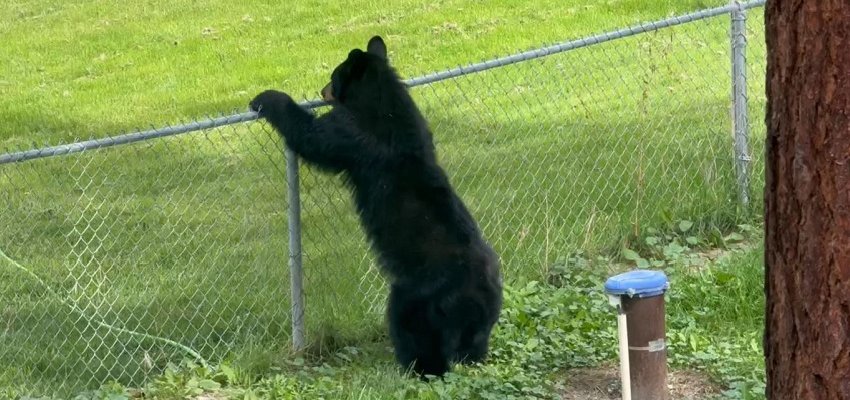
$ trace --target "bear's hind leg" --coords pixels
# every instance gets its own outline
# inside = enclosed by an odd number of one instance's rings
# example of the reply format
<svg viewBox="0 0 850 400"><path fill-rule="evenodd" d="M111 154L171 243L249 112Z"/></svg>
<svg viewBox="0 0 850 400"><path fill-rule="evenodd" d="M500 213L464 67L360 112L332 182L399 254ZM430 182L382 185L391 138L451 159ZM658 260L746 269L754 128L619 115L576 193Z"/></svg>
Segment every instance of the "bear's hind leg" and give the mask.
<svg viewBox="0 0 850 400"><path fill-rule="evenodd" d="M458 362L465 364L470 364L484 361L488 352L489 342L491 327L483 326L471 326L462 334L460 344L455 357Z"/></svg>
<svg viewBox="0 0 850 400"><path fill-rule="evenodd" d="M480 296L464 296L455 300L449 308L446 319L446 326L457 328L448 330L458 332L457 337L453 342L452 352L449 357L455 362L469 364L483 361L488 353L489 343L492 330L498 317L498 311L490 304L482 301Z"/></svg>
<svg viewBox="0 0 850 400"><path fill-rule="evenodd" d="M410 368L423 379L425 375L443 376L450 369L448 360L443 351L441 343L441 333L431 324L427 314L429 306L425 299L410 298L404 290L394 287L390 291L388 314L389 333L394 349L396 360L405 369Z"/></svg>

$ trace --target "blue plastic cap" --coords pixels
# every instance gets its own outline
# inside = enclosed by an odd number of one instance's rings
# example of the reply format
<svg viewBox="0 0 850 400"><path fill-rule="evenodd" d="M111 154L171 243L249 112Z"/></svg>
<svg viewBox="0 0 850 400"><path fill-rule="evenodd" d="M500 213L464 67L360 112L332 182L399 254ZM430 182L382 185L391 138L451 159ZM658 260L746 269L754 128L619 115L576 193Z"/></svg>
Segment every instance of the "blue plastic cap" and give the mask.
<svg viewBox="0 0 850 400"><path fill-rule="evenodd" d="M639 270L635 270L615 276L608 279L604 286L606 293L613 295L626 295L630 297L650 297L663 294L669 287L669 283L665 274L661 271Z"/></svg>

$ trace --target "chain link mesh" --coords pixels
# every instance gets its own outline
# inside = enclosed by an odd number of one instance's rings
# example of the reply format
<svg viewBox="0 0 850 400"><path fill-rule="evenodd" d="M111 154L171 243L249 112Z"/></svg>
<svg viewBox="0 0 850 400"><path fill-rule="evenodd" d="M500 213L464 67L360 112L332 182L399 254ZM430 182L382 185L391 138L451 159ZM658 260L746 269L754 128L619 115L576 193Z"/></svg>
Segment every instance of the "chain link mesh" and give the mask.
<svg viewBox="0 0 850 400"><path fill-rule="evenodd" d="M4 345L0 351L0 383L11 386L24 381L27 392L88 388L113 379L129 385L141 385L147 376L161 372L166 363L190 356L175 346L122 333L98 323L169 339L187 346L210 359L220 359L235 348L251 351L288 348L288 286L285 178L281 140L259 123L228 126L214 130L59 157L2 166L0 191L5 207L0 216L0 239L5 253L46 282L55 295L24 271L0 267L0 294L4 310Z"/></svg>
<svg viewBox="0 0 850 400"><path fill-rule="evenodd" d="M764 211L763 194L765 183L765 175L766 137L767 133L766 116L767 95L766 88L766 67L767 51L765 42L764 31L765 24L764 15L760 7L749 11L746 15L746 35L747 41L746 58L748 126L750 153L749 174L751 199L750 204L752 215L762 216Z"/></svg>
<svg viewBox="0 0 850 400"><path fill-rule="evenodd" d="M196 351L212 362L227 358L248 364L289 351L290 316L285 162L280 138L263 122L246 122L189 134L0 166L0 249L41 279L0 262L0 387L20 388L31 394L64 393L95 387L112 379L135 387L188 354L176 346L119 332L96 322L173 340ZM765 125L763 20L759 12L748 12L747 54L751 206L743 207L738 203L732 133L729 16L724 15L417 87L411 91L431 125L442 164L501 258L508 282L539 278L573 252L613 253L643 230L687 219L706 229L723 229L761 214ZM386 288L355 215L349 194L339 179L301 165L304 284L308 341L321 345L380 334Z"/></svg>

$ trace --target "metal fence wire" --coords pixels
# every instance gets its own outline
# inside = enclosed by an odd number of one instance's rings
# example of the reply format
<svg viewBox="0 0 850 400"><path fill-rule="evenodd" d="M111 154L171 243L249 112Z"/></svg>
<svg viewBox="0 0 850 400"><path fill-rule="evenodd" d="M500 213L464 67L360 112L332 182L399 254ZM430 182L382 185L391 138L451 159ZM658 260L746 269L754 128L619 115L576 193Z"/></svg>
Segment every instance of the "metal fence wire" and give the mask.
<svg viewBox="0 0 850 400"><path fill-rule="evenodd" d="M36 150L2 149L0 163L0 250L11 258L0 261L0 386L36 395L77 392L114 380L133 387L143 384L167 365L197 354L210 361L254 362L287 353L292 348L346 337L361 338L380 333L386 289L353 210L349 195L339 180L285 157L280 137L250 112L144 132ZM616 252L624 239L645 228L686 219L707 227L727 227L759 216L763 183L764 93L765 53L761 13L745 11L765 1L720 7L409 80L413 95L431 124L442 165L501 257L507 281L539 279L573 252Z"/></svg>

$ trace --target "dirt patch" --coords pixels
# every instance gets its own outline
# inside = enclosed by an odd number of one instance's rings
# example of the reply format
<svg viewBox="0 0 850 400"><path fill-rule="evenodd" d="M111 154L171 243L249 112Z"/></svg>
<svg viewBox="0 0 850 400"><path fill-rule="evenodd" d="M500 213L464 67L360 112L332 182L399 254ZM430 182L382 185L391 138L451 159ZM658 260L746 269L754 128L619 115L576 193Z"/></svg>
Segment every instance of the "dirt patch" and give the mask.
<svg viewBox="0 0 850 400"><path fill-rule="evenodd" d="M592 369L576 369L568 371L560 391L562 400L617 400L621 398L618 366L606 366ZM689 371L668 371L667 381L671 400L699 400L712 398L721 393L721 389L706 376L697 372Z"/></svg>

